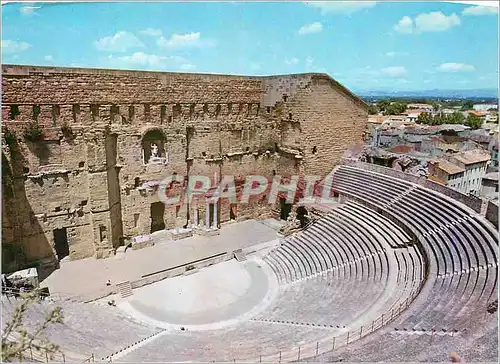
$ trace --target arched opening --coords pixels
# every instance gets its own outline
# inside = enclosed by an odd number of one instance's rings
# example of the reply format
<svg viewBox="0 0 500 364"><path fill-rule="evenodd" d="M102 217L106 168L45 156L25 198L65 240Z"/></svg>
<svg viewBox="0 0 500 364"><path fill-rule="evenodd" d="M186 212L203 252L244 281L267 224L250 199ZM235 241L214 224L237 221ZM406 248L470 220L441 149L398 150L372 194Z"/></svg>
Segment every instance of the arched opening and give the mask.
<svg viewBox="0 0 500 364"><path fill-rule="evenodd" d="M162 131L158 129L153 129L144 134L142 141L142 145L143 161L144 164L168 164L168 155L165 150L165 137Z"/></svg>

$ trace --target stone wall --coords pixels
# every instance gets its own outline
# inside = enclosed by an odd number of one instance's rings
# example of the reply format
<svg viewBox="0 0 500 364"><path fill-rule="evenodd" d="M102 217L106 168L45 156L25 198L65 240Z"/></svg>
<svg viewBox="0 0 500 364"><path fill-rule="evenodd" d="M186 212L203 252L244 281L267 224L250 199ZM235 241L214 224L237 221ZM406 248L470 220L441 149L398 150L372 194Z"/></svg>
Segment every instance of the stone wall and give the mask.
<svg viewBox="0 0 500 364"><path fill-rule="evenodd" d="M493 224L498 228L498 202L496 203L489 201L487 207L486 216L487 220L491 222Z"/></svg>
<svg viewBox="0 0 500 364"><path fill-rule="evenodd" d="M161 205L157 192L159 183L169 175L184 176L184 182L170 184L168 191L174 193L186 187L187 176L205 175L217 183L222 176L231 175L240 183L236 187L240 192L246 175L255 174L268 177L328 173L348 146L361 141L367 119L367 109L364 103L326 75L314 74L267 77L255 77L39 67L4 65L2 82L3 156L4 164L3 185L12 192L3 196L3 244L19 247L26 262L57 256L56 241L66 234L70 259L111 256L116 248L133 236L146 234L161 226L167 229L205 221L208 206L203 199L189 204ZM232 205L227 201L221 202L217 212L217 224L229 220L231 208L238 217L269 217L275 207L257 196L247 204ZM43 129L44 137L30 142L23 134L34 126Z"/></svg>

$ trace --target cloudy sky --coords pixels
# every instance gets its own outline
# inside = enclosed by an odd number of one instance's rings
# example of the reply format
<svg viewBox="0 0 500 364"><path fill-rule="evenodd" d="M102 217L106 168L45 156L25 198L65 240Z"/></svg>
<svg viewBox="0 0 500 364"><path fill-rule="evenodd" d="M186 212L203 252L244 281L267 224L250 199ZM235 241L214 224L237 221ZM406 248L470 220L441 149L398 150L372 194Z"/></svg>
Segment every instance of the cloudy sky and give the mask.
<svg viewBox="0 0 500 364"><path fill-rule="evenodd" d="M167 71L261 75L312 72L326 72L352 90L392 89L400 90L498 88L498 8L438 2L404 3L364 1L356 2L227 3L58 3L2 4L2 55L4 63L78 67L136 69Z"/></svg>

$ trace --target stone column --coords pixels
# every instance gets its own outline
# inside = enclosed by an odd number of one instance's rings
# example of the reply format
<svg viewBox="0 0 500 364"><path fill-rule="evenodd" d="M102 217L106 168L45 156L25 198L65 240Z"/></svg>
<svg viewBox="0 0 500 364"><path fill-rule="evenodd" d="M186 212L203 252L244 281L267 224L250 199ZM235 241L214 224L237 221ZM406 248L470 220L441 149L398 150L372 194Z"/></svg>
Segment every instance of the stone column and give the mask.
<svg viewBox="0 0 500 364"><path fill-rule="evenodd" d="M194 215L193 224L196 228L198 225L198 207L196 203L195 204L193 207L193 211L192 209Z"/></svg>
<svg viewBox="0 0 500 364"><path fill-rule="evenodd" d="M209 207L210 205L208 201L206 201L206 205L205 220L205 227L208 228L210 227L210 214L209 216L210 209Z"/></svg>
<svg viewBox="0 0 500 364"><path fill-rule="evenodd" d="M216 200L213 205L213 226L211 226L215 229L217 229L218 226L217 221L217 216L218 200Z"/></svg>

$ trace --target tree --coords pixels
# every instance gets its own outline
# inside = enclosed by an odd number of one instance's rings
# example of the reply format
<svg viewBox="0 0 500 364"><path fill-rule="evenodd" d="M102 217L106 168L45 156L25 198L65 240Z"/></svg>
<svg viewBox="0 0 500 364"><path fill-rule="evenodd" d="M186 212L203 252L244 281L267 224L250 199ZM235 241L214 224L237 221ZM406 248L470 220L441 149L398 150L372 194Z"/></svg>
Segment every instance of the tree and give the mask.
<svg viewBox="0 0 500 364"><path fill-rule="evenodd" d="M24 325L25 314L32 303L36 303L39 299L38 293L31 292L23 295L21 303L15 309L10 321L4 322L4 327L2 333L2 347L1 358L2 362L7 361L28 359L37 355L44 360L47 359L53 360L55 353L61 353L59 346L49 341L45 336L46 331L49 326L59 323L63 323L63 316L60 306L48 312L43 322L37 327L31 328L29 331Z"/></svg>
<svg viewBox="0 0 500 364"><path fill-rule="evenodd" d="M460 112L453 112L452 114L448 115L447 119L447 123L452 124L464 124L465 120L465 116Z"/></svg>
<svg viewBox="0 0 500 364"><path fill-rule="evenodd" d="M472 101L466 100L468 101L465 101L462 105L462 110L468 110L473 109L473 105L474 105Z"/></svg>
<svg viewBox="0 0 500 364"><path fill-rule="evenodd" d="M387 108L391 103L390 100L379 100L376 105L380 111L385 113L385 112Z"/></svg>
<svg viewBox="0 0 500 364"><path fill-rule="evenodd" d="M469 114L466 121L466 125L473 129L477 129L481 127L483 123L483 120L479 117L476 115L469 113Z"/></svg>
<svg viewBox="0 0 500 364"><path fill-rule="evenodd" d="M395 115L400 114L406 111L407 107L407 105L403 103L397 102L393 102L386 108L385 113L387 115Z"/></svg>
<svg viewBox="0 0 500 364"><path fill-rule="evenodd" d="M424 112L418 115L416 122L419 124L432 125L434 121L432 115L426 112Z"/></svg>
<svg viewBox="0 0 500 364"><path fill-rule="evenodd" d="M379 110L377 106L373 104L370 104L368 110L369 115L375 115L379 113Z"/></svg>

